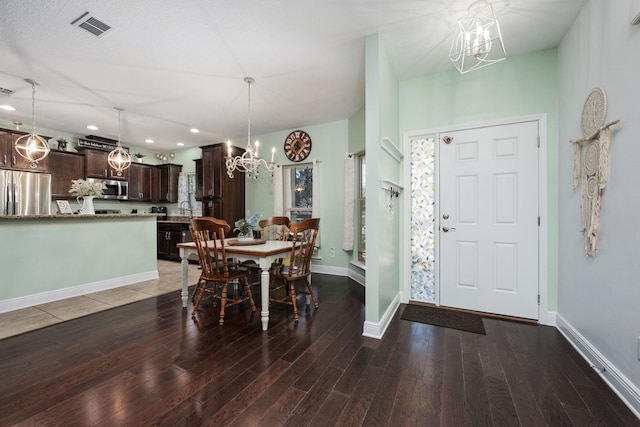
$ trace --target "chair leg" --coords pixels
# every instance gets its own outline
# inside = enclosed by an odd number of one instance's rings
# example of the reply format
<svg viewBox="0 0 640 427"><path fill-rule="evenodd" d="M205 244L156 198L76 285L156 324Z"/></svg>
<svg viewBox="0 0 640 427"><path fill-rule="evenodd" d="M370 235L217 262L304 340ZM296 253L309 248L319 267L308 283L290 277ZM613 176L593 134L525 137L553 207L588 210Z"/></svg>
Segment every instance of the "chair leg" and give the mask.
<svg viewBox="0 0 640 427"><path fill-rule="evenodd" d="M253 299L252 295L248 281L246 277L243 277L242 280L245 291L247 294L249 298L250 304L252 311L255 311L256 309L255 303Z"/></svg>
<svg viewBox="0 0 640 427"><path fill-rule="evenodd" d="M227 297L227 291L228 283L223 283L222 286L221 293L220 314L219 325L223 325L224 323L224 315Z"/></svg>
<svg viewBox="0 0 640 427"><path fill-rule="evenodd" d="M192 319L195 319L196 313L199 305L204 295L204 288L200 293L197 300L194 304L192 312Z"/></svg>
<svg viewBox="0 0 640 427"><path fill-rule="evenodd" d="M297 302L295 290L294 283L295 282L291 281L289 283L289 289L291 302L293 306L294 314L294 318L295 322L298 322L299 314L298 316Z"/></svg>
<svg viewBox="0 0 640 427"><path fill-rule="evenodd" d="M195 286L191 297L191 301L194 302L195 300L196 295L201 288L202 284L202 278L199 278L199 279Z"/></svg>
<svg viewBox="0 0 640 427"><path fill-rule="evenodd" d="M309 295L313 301L315 308L318 308L318 302L313 292L311 284L309 278L306 278L305 281L309 294ZM307 304L309 304L308 301Z"/></svg>

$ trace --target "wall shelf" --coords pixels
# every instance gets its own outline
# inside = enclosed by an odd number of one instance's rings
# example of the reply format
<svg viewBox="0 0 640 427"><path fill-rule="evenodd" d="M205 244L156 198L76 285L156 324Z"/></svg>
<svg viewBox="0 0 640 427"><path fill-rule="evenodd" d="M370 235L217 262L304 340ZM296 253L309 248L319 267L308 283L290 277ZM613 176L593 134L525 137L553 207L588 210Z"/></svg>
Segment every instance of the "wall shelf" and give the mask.
<svg viewBox="0 0 640 427"><path fill-rule="evenodd" d="M399 148L393 143L391 139L387 137L383 137L381 143L381 147L392 157L399 163L401 163L404 156Z"/></svg>

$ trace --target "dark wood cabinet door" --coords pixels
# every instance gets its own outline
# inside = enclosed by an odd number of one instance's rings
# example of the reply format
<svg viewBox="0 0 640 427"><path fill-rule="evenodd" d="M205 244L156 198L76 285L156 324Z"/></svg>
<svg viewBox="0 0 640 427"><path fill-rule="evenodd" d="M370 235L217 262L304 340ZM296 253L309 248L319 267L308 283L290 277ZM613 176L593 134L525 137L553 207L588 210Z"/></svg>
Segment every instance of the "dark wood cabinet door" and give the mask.
<svg viewBox="0 0 640 427"><path fill-rule="evenodd" d="M159 258L180 261L179 250L177 244L189 241L191 240L188 229L188 224L159 222L157 226L157 257Z"/></svg>
<svg viewBox="0 0 640 427"><path fill-rule="evenodd" d="M71 187L71 180L84 179L84 156L76 153L52 150L47 157L47 171L51 176L51 190L52 198L60 199L73 198L69 191Z"/></svg>
<svg viewBox="0 0 640 427"><path fill-rule="evenodd" d="M117 175L116 171L111 168L108 163L108 156L110 152L92 149L83 150L85 157L85 176L88 177L119 180L129 180L129 169L125 170L121 176Z"/></svg>
<svg viewBox="0 0 640 427"><path fill-rule="evenodd" d="M153 201L152 196L153 174L154 166L137 163L132 163L130 167L129 176L129 200L142 201Z"/></svg>
<svg viewBox="0 0 640 427"><path fill-rule="evenodd" d="M87 150L83 150L85 158L85 177L101 178L105 179L108 178L108 153L103 151L93 150L85 149Z"/></svg>
<svg viewBox="0 0 640 427"><path fill-rule="evenodd" d="M36 164L34 164L27 159L18 154L18 152L15 148L15 141L22 136L28 134L24 132L13 132L10 130L2 129L0 132L0 167L14 169L26 170L30 171L43 172L47 171L47 158Z"/></svg>
<svg viewBox="0 0 640 427"><path fill-rule="evenodd" d="M245 174L236 171L233 178L229 177L226 171L226 158L227 148L226 144L216 144L202 147L202 191L203 215L209 215L224 220L233 227L234 222L245 216ZM244 150L233 146L232 156L242 155Z"/></svg>
<svg viewBox="0 0 640 427"><path fill-rule="evenodd" d="M0 131L0 167L5 168L11 168L13 163L12 142L12 134L5 131Z"/></svg>
<svg viewBox="0 0 640 427"><path fill-rule="evenodd" d="M178 176L182 169L182 165L170 164L159 165L160 195L158 202L176 203L178 200Z"/></svg>

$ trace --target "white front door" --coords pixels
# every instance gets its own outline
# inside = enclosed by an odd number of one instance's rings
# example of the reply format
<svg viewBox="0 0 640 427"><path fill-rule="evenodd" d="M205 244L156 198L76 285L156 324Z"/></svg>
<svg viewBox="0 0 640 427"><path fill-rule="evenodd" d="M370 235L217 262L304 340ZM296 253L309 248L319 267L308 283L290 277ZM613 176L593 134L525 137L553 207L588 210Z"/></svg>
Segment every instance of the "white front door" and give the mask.
<svg viewBox="0 0 640 427"><path fill-rule="evenodd" d="M534 319L538 319L538 121L532 121L451 132L440 134L439 150L439 288L441 305L498 314Z"/></svg>

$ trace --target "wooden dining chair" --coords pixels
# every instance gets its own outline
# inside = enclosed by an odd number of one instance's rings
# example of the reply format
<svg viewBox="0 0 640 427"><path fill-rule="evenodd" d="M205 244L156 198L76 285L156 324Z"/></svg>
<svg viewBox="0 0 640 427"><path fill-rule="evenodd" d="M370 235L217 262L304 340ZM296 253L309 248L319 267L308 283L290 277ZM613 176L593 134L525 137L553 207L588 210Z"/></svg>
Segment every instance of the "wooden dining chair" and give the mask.
<svg viewBox="0 0 640 427"><path fill-rule="evenodd" d="M290 220L287 216L274 216L260 221L259 222L260 232L262 240L278 240L282 241L290 239L290 232L289 228ZM283 258L280 258L273 261L271 268L275 268L283 264Z"/></svg>
<svg viewBox="0 0 640 427"><path fill-rule="evenodd" d="M271 287L269 301L274 302L288 304L293 306L294 316L295 321L298 321L297 297L295 292L309 294L314 303L315 309L319 307L317 299L313 292L310 279L311 272L310 267L315 243L319 228L319 218L311 218L298 223L290 224L290 233L293 244L289 257L289 265L284 264L272 269L271 275L274 280L274 286ZM305 280L306 290L302 291L296 291L295 282L301 280ZM273 296L281 287L286 287L288 292L283 298Z"/></svg>
<svg viewBox="0 0 640 427"><path fill-rule="evenodd" d="M218 226L220 220L210 216L203 216L199 219L213 220L209 221L201 222L201 226L208 231L210 236L211 236L218 232L219 224ZM200 277L195 286L191 298L192 302L195 302L196 297L198 293L200 293L206 284L206 281L203 280L203 273L201 273ZM225 229L225 237L231 232ZM192 239L195 240L195 239L192 235Z"/></svg>
<svg viewBox="0 0 640 427"><path fill-rule="evenodd" d="M289 231L290 219L285 216L274 216L267 219L262 220L258 222L260 229L261 239L266 240L287 240L289 237Z"/></svg>
<svg viewBox="0 0 640 427"><path fill-rule="evenodd" d="M224 221L209 217L200 217L191 220L190 229L198 254L202 270L198 285L202 284L199 294L193 308L192 315L194 319L200 303L206 292L213 294L214 298L220 301L220 313L219 324L223 325L226 308L249 300L253 312L256 308L247 279L248 271L230 266L225 252L225 234L232 232L230 226ZM231 299L228 294L228 285L240 281L244 289L244 294Z"/></svg>

